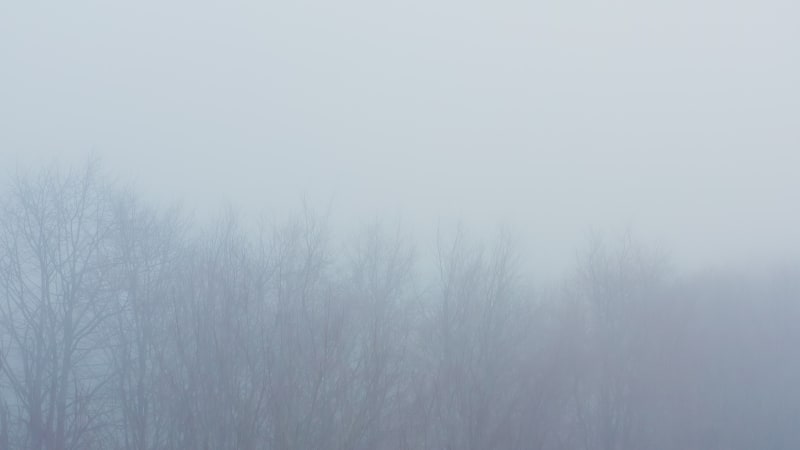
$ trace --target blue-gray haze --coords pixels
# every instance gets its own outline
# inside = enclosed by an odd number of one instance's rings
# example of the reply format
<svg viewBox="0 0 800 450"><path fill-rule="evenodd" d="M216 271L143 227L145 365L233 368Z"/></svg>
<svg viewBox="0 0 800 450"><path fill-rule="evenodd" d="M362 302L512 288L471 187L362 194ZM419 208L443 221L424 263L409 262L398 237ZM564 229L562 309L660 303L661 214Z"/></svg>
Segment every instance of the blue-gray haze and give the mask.
<svg viewBox="0 0 800 450"><path fill-rule="evenodd" d="M0 448L48 450L109 449L694 449L800 448L797 331L800 315L800 84L800 5L789 0L559 1L364 0L63 2L0 0Z"/></svg>
<svg viewBox="0 0 800 450"><path fill-rule="evenodd" d="M284 212L305 198L320 208L332 203L335 216L368 220L377 215L401 216L408 225L427 229L431 223L463 220L477 226L504 224L519 228L539 270L565 266L588 231L628 228L665 246L680 260L693 265L786 256L800 250L800 216L792 210L798 188L800 99L797 2L778 0L750 1L457 1L451 0L371 1L147 1L5 2L0 6L0 147L4 163L79 159L93 151L122 177L136 179L149 194L201 208L232 202L258 211Z"/></svg>

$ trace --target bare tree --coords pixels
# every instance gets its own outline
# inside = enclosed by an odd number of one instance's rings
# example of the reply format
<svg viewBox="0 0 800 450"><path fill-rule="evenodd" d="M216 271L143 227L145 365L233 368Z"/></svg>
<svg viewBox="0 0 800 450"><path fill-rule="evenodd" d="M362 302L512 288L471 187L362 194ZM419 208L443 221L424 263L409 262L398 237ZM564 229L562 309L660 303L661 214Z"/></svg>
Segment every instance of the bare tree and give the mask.
<svg viewBox="0 0 800 450"><path fill-rule="evenodd" d="M109 344L107 356L114 379L112 394L121 425L119 444L122 448L142 450L162 447L164 443L164 409L160 403L164 393L161 384L161 367L157 358L160 346L167 338L168 331L165 319L169 313L166 302L169 290L173 285L173 275L181 261L184 228L178 210L172 210L163 215L142 205L131 192L118 195L113 204L114 219L117 226L112 238L112 249L118 264L114 277L116 285L115 295L120 313L105 327Z"/></svg>
<svg viewBox="0 0 800 450"><path fill-rule="evenodd" d="M379 449L396 447L404 436L408 404L414 373L409 368L407 358L409 341L413 318L413 309L419 300L412 283L414 251L398 226L391 233L377 223L364 230L353 246L345 280L348 299L355 309L353 326L355 331L351 373L357 382L348 402L351 416L346 422L341 448Z"/></svg>
<svg viewBox="0 0 800 450"><path fill-rule="evenodd" d="M739 272L720 270L675 277L663 257L627 236L610 246L598 238L581 255L574 275L552 288L535 287L524 277L513 241L503 236L489 246L468 242L463 231L438 240L432 261L418 261L411 239L401 229L374 225L358 230L354 239L343 244L333 237L326 219L306 209L277 226L252 229L231 210L208 228L191 226L178 211L151 209L132 194L110 186L93 162L79 171L48 170L38 175L18 175L0 198L0 447L42 450L105 449L216 449L271 450L316 449L495 449L584 450L797 448L800 438L795 421L800 402L797 322L800 318L800 287L797 268Z"/></svg>
<svg viewBox="0 0 800 450"><path fill-rule="evenodd" d="M583 447L589 449L615 450L641 448L645 439L644 411L641 407L642 397L648 389L642 376L651 349L647 345L649 341L649 313L660 298L660 292L665 274L665 261L663 257L636 243L628 233L615 249L609 250L602 239L596 238L580 261L575 287L571 294L585 307L585 364L575 394L576 405L575 416L578 423Z"/></svg>
<svg viewBox="0 0 800 450"><path fill-rule="evenodd" d="M440 239L437 255L439 275L431 312L428 333L425 337L431 352L431 377L422 381L429 403L429 440L425 448L529 448L529 443L519 442L513 431L515 421L523 404L520 397L521 390L530 386L517 365L527 358L521 346L525 343L526 321L531 318L523 300L525 296L519 282L519 275L512 243L508 238L501 238L487 255L482 249L471 247L465 243L463 234L459 232L451 244L445 245Z"/></svg>
<svg viewBox="0 0 800 450"><path fill-rule="evenodd" d="M99 351L103 343L98 337L98 330L116 311L109 299L109 275L114 265L108 251L108 241L113 229L108 199L110 190L99 176L95 164L90 163L82 172L47 171L36 177L18 176L4 200L0 239L3 251L7 255L0 270L0 286L5 294L0 311L4 334L9 344L2 369L10 384L15 409L22 411L15 423L25 425L24 435L14 437L15 444L33 449L60 450L91 447L97 441L104 409L94 400L106 380Z"/></svg>

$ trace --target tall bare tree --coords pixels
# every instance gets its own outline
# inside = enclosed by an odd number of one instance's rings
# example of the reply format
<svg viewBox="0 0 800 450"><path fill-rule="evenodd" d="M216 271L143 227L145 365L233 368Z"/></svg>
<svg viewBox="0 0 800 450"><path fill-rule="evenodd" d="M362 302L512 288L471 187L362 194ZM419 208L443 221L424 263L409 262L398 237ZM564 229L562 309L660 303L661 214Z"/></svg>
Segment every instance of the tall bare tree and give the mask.
<svg viewBox="0 0 800 450"><path fill-rule="evenodd" d="M16 418L17 424L24 424L25 433L13 437L15 444L33 449L60 450L95 447L103 444L99 430L105 411L96 396L108 378L102 369L100 326L118 311L110 300L109 276L115 264L108 250L109 240L114 228L109 201L110 189L99 175L95 164L91 163L79 172L46 171L35 177L20 175L14 180L9 193L3 200L0 228L0 245L6 256L0 269L0 283L4 296L0 311L7 348L5 362L2 369L10 384L14 406L23 412Z"/></svg>

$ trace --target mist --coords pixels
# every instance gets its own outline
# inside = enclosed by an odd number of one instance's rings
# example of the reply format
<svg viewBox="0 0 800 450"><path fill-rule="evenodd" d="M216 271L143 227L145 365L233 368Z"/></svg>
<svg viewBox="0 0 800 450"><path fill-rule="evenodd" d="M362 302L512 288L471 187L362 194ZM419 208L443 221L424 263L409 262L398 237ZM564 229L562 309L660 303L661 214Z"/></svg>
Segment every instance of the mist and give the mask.
<svg viewBox="0 0 800 450"><path fill-rule="evenodd" d="M792 426L800 393L791 383L800 368L795 350L800 250L799 176L800 70L796 1L559 2L418 0L399 2L144 1L133 4L9 2L0 7L0 448L41 449L304 449L461 448L484 449L798 448L800 438Z"/></svg>

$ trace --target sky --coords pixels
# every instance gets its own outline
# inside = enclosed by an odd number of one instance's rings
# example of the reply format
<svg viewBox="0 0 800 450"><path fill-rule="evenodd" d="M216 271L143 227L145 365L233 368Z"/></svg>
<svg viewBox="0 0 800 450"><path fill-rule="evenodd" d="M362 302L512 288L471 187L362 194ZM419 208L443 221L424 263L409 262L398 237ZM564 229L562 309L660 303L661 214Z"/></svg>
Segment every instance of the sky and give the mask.
<svg viewBox="0 0 800 450"><path fill-rule="evenodd" d="M8 0L0 2L0 166L39 166L50 162L81 163L91 153L101 158L108 172L135 183L142 194L157 201L179 201L195 211L214 211L224 204L281 217L305 200L314 207L327 208L340 224L361 224L380 218L396 219L422 234L460 222L478 230L509 227L543 274L566 267L589 234L630 229L640 238L666 250L677 263L693 267L800 257L800 7L799 2L774 0L566 1L457 0L228 1L172 0L46 2Z"/></svg>

